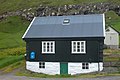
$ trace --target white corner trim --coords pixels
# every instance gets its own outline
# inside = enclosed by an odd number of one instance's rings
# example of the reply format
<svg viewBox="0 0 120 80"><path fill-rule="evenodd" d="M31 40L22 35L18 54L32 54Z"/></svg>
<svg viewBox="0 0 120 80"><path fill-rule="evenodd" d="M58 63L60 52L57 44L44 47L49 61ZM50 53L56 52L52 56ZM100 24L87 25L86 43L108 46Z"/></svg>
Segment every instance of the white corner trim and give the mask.
<svg viewBox="0 0 120 80"><path fill-rule="evenodd" d="M27 29L22 37L23 39L29 30L34 21L36 17L35 16Z"/></svg>
<svg viewBox="0 0 120 80"><path fill-rule="evenodd" d="M103 30L104 38L106 36L105 31L105 14L101 14L103 15Z"/></svg>

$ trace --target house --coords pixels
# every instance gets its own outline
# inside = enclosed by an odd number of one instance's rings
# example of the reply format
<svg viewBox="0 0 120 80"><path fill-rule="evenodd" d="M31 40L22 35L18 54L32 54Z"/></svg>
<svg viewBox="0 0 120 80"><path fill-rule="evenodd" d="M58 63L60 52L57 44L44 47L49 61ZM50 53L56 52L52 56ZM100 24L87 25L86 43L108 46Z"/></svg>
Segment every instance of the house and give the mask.
<svg viewBox="0 0 120 80"><path fill-rule="evenodd" d="M41 73L53 75L58 74L71 74L71 75L83 73L88 73L98 71L102 71L103 69L103 48L105 33L105 23L104 14L95 14L93 15L81 15L67 16L63 16L35 17L29 26L22 38L25 40L26 44L26 69L31 71Z"/></svg>
<svg viewBox="0 0 120 80"><path fill-rule="evenodd" d="M109 26L110 27L106 28L106 33L105 31L106 35L105 38L104 43L107 48L114 49L119 49L119 32L115 29L113 27Z"/></svg>

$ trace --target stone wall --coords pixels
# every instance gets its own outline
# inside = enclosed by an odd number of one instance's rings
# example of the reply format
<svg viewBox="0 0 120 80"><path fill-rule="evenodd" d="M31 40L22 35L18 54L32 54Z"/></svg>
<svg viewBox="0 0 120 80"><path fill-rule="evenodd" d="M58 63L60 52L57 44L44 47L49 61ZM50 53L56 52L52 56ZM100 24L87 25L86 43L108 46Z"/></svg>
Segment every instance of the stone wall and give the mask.
<svg viewBox="0 0 120 80"><path fill-rule="evenodd" d="M37 16L55 16L68 15L72 15L85 14L83 15L90 14L94 14L103 13L111 10L116 12L116 15L117 13L120 17L120 5L118 5L110 3L97 3L95 4L88 4L74 5L66 5L58 7L50 6L44 6L40 5L36 11L37 11Z"/></svg>
<svg viewBox="0 0 120 80"><path fill-rule="evenodd" d="M0 19L1 21L4 17L5 18L9 16L13 16L16 15L24 17L28 20L31 21L34 16L55 16L70 15L76 15L85 14L83 15L90 14L94 14L103 13L109 11L116 11L114 12L120 16L120 5L111 3L98 3L94 4L90 3L91 4L85 4L75 5L71 5L57 6L59 7L53 6L47 6L39 5L41 6L25 9L20 10L13 12L6 12L0 15Z"/></svg>

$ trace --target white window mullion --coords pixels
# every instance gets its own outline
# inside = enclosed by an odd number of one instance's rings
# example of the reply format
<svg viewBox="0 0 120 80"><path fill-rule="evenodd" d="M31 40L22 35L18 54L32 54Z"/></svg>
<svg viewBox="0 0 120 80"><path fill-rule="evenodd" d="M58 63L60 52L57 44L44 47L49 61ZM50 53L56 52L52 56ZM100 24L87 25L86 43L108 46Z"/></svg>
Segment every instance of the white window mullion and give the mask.
<svg viewBox="0 0 120 80"><path fill-rule="evenodd" d="M42 41L42 54L44 51L44 43Z"/></svg>
<svg viewBox="0 0 120 80"><path fill-rule="evenodd" d="M54 41L52 45L53 51L54 53L55 51L55 45Z"/></svg>
<svg viewBox="0 0 120 80"><path fill-rule="evenodd" d="M72 43L71 47L72 45L71 51L72 49L72 54L74 49L73 46L74 48L73 42L74 41L70 42Z"/></svg>
<svg viewBox="0 0 120 80"><path fill-rule="evenodd" d="M84 54L86 50L86 42L84 40Z"/></svg>
<svg viewBox="0 0 120 80"><path fill-rule="evenodd" d="M75 43L75 49L76 51L74 52L77 52L77 42L73 42Z"/></svg>
<svg viewBox="0 0 120 80"><path fill-rule="evenodd" d="M51 42L49 42L49 52L51 52Z"/></svg>
<svg viewBox="0 0 120 80"><path fill-rule="evenodd" d="M46 48L45 52L47 52L47 42L45 42L45 46Z"/></svg>
<svg viewBox="0 0 120 80"><path fill-rule="evenodd" d="M80 54L81 52L81 41L80 43Z"/></svg>

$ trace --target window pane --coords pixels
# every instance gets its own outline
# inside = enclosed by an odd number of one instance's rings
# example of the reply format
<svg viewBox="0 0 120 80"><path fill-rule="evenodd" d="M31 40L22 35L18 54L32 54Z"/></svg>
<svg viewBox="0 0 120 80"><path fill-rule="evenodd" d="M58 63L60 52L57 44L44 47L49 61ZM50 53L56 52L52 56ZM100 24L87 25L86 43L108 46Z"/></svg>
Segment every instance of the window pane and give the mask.
<svg viewBox="0 0 120 80"><path fill-rule="evenodd" d="M47 52L49 52L49 48L47 48Z"/></svg>
<svg viewBox="0 0 120 80"><path fill-rule="evenodd" d="M47 45L45 44L47 43L43 43L43 46Z"/></svg>
<svg viewBox="0 0 120 80"><path fill-rule="evenodd" d="M51 46L51 50L53 47L54 46Z"/></svg>
<svg viewBox="0 0 120 80"><path fill-rule="evenodd" d="M73 49L73 52L76 52L76 49Z"/></svg>
<svg viewBox="0 0 120 80"><path fill-rule="evenodd" d="M51 49L51 52L53 52L53 49Z"/></svg>
<svg viewBox="0 0 120 80"><path fill-rule="evenodd" d="M76 47L77 46L73 46L74 50Z"/></svg>
<svg viewBox="0 0 120 80"><path fill-rule="evenodd" d="M76 44L76 42L73 42L74 47Z"/></svg>
<svg viewBox="0 0 120 80"><path fill-rule="evenodd" d="M47 49L49 49L49 46L47 46Z"/></svg>
<svg viewBox="0 0 120 80"><path fill-rule="evenodd" d="M84 48L84 46L81 46L81 48Z"/></svg>
<svg viewBox="0 0 120 80"><path fill-rule="evenodd" d="M84 49L81 49L81 52L84 52Z"/></svg>
<svg viewBox="0 0 120 80"><path fill-rule="evenodd" d="M44 52L46 52L46 49L43 49Z"/></svg>
<svg viewBox="0 0 120 80"><path fill-rule="evenodd" d="M42 68L40 65L39 68Z"/></svg>
<svg viewBox="0 0 120 80"><path fill-rule="evenodd" d="M86 63L82 63L82 66L86 65L84 64Z"/></svg>
<svg viewBox="0 0 120 80"><path fill-rule="evenodd" d="M87 69L89 69L87 65L86 68Z"/></svg>
<svg viewBox="0 0 120 80"><path fill-rule="evenodd" d="M80 49L80 46L78 46L76 47Z"/></svg>
<svg viewBox="0 0 120 80"><path fill-rule="evenodd" d="M43 46L43 48L46 48L46 46Z"/></svg>
<svg viewBox="0 0 120 80"><path fill-rule="evenodd" d="M49 42L47 42L47 47L49 44Z"/></svg>
<svg viewBox="0 0 120 80"><path fill-rule="evenodd" d="M80 52L80 49L77 49L77 52Z"/></svg>
<svg viewBox="0 0 120 80"><path fill-rule="evenodd" d="M45 66L42 67L45 68Z"/></svg>
<svg viewBox="0 0 120 80"><path fill-rule="evenodd" d="M80 42L77 42L77 45L80 45Z"/></svg>
<svg viewBox="0 0 120 80"><path fill-rule="evenodd" d="M85 67L82 67L82 69L85 69Z"/></svg>
<svg viewBox="0 0 120 80"><path fill-rule="evenodd" d="M45 62L43 62L43 65L45 65Z"/></svg>
<svg viewBox="0 0 120 80"><path fill-rule="evenodd" d="M81 45L84 45L84 42L81 42Z"/></svg>
<svg viewBox="0 0 120 80"><path fill-rule="evenodd" d="M52 47L53 45L53 43L51 42Z"/></svg>

